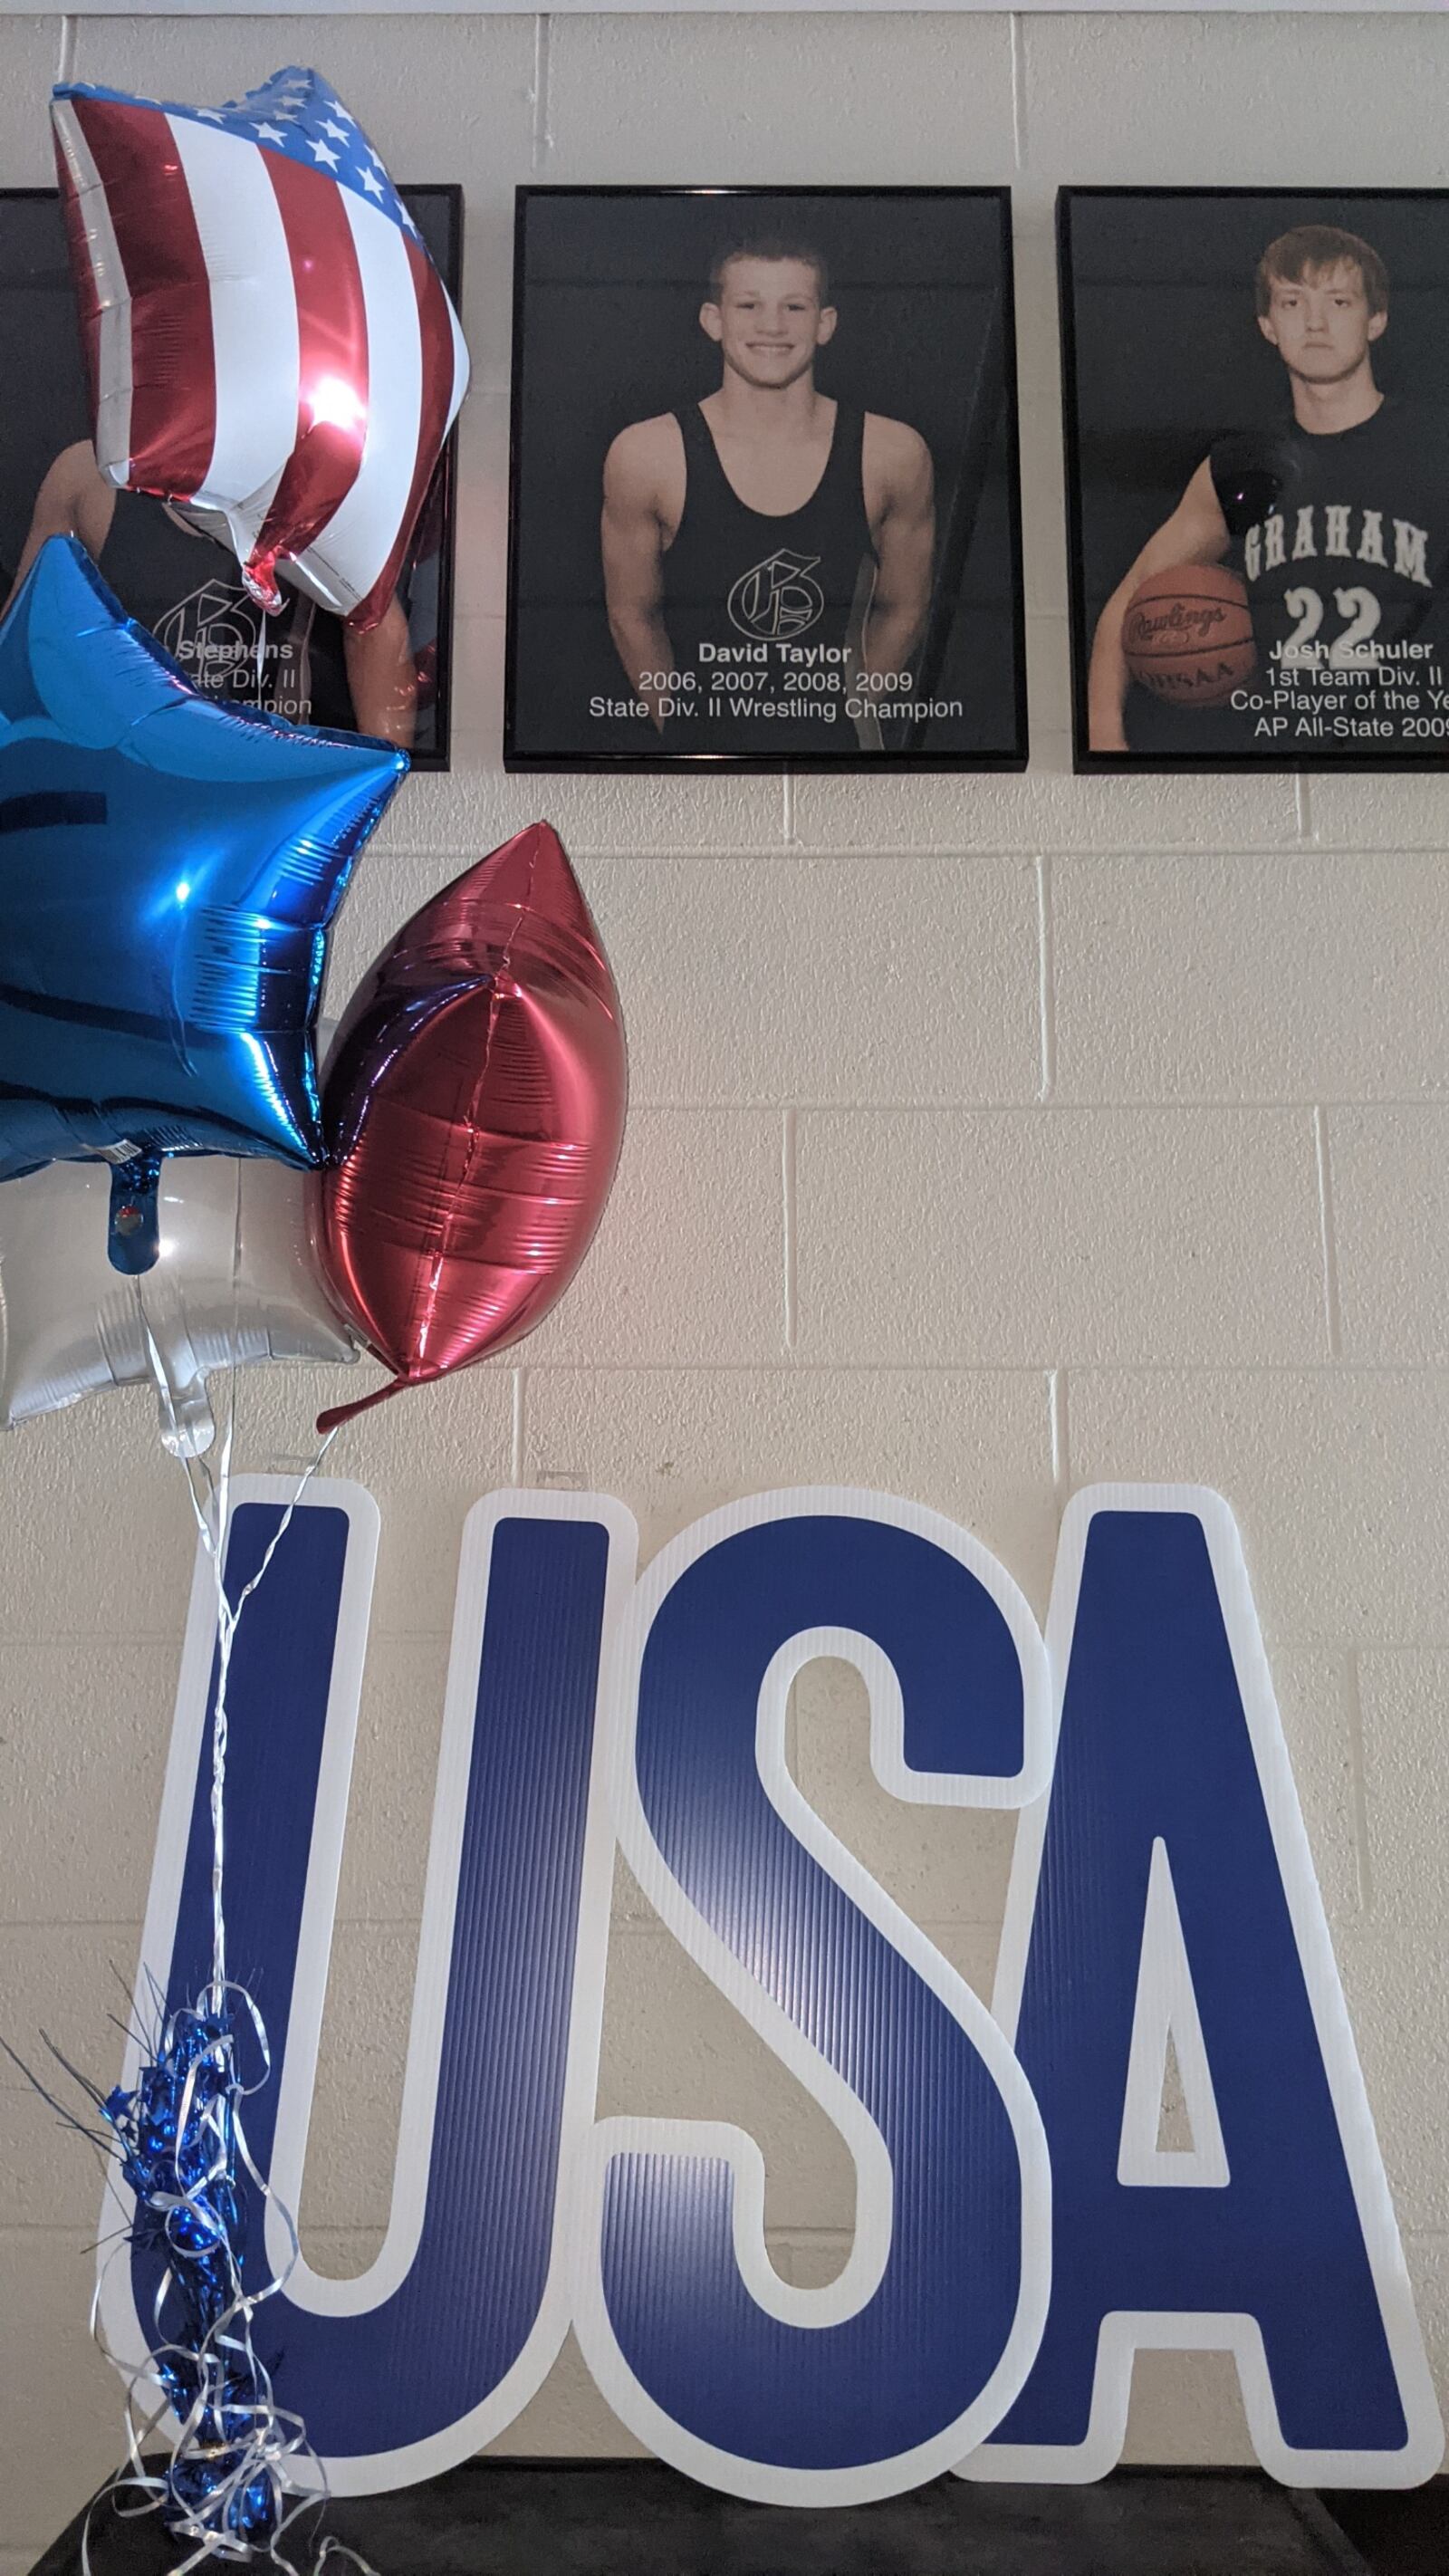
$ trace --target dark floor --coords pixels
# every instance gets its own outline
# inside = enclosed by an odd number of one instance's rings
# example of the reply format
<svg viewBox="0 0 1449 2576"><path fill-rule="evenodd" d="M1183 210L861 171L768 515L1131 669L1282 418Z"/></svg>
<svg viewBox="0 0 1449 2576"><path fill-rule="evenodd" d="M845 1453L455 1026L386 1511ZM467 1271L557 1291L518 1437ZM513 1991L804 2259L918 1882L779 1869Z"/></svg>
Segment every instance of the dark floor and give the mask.
<svg viewBox="0 0 1449 2576"><path fill-rule="evenodd" d="M1323 2498L1376 2576L1449 2576L1449 2476L1441 2476L1414 2490L1402 2493L1336 2492Z"/></svg>
<svg viewBox="0 0 1449 2576"><path fill-rule="evenodd" d="M365 2553L381 2576L1371 2576L1449 2576L1449 2480L1407 2496L1337 2496L1334 2520L1320 2498L1283 2489L1252 2473L1124 2471L1097 2485L1074 2487L979 2487L947 2477L885 2504L826 2512L747 2505L715 2494L656 2463L576 2464L473 2463L424 2486L329 2507L324 2526ZM154 2524L118 2523L107 2504L97 2511L91 2530L91 2576L166 2576L177 2556ZM41 2559L32 2576L81 2576L79 2523ZM311 2550L299 2545L290 2554L305 2568Z"/></svg>

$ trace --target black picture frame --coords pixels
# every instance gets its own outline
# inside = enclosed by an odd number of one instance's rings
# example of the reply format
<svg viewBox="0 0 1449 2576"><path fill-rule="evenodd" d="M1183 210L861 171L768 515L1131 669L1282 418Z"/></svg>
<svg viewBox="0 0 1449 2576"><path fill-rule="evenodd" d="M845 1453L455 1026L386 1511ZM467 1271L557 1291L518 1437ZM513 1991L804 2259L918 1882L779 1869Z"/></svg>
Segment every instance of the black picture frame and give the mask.
<svg viewBox="0 0 1449 2576"><path fill-rule="evenodd" d="M1008 187L524 186L517 189L504 758L508 771L1009 771L1024 768L1028 750L1010 195ZM708 748L682 711L663 740L651 718L592 714L591 702L640 705L610 639L599 537L603 458L619 429L707 394L722 371L698 324L711 259L722 242L750 234L821 241L843 317L868 314L886 356L860 391L865 341L821 364L822 386L859 411L900 407L931 451L938 497L929 607L909 689L881 700L888 707L958 707L957 716L893 714L873 728L846 715L843 687L833 733L818 704L777 748L740 718L736 683L712 665L710 700L725 692L722 732ZM665 326L650 342L638 327L646 313ZM766 663L767 685L781 704L782 675ZM862 253L872 228L878 256L872 272Z"/></svg>
<svg viewBox="0 0 1449 2576"><path fill-rule="evenodd" d="M1442 472L1443 511L1431 508L1441 481L1431 415L1441 412L1449 437L1449 190L1376 188L1064 187L1056 199L1069 568L1074 770L1079 774L1344 774L1437 770L1449 760L1449 463ZM1102 609L1204 460L1230 535L1224 566L1239 575L1248 604L1257 669L1238 691L1265 706L1160 704L1131 679L1124 708L1128 750L1093 747L1088 690L1094 636ZM1279 237L1309 225L1357 236L1387 267L1389 319L1369 353L1380 411L1368 442L1307 434L1282 348L1258 327L1257 262ZM1350 589L1384 632L1384 656L1365 672L1342 601ZM1396 570L1394 497L1402 500L1406 568L1424 553L1424 600L1406 601ZM1330 483L1351 517L1347 553L1330 544ZM1317 660L1298 637L1319 613ZM1384 556L1382 593L1362 585ZM1330 273L1307 262L1303 277L1318 282ZM1289 586L1305 597L1288 611Z"/></svg>
<svg viewBox="0 0 1449 2576"><path fill-rule="evenodd" d="M0 364L7 393L0 413L0 599L8 592L41 476L56 451L91 431L81 347L58 192L52 188L0 188ZM417 771L445 771L450 767L457 429L454 425L434 472L399 588L407 607L419 666L420 709L427 726L410 757ZM430 183L397 188L456 305L461 307L464 198L460 184Z"/></svg>

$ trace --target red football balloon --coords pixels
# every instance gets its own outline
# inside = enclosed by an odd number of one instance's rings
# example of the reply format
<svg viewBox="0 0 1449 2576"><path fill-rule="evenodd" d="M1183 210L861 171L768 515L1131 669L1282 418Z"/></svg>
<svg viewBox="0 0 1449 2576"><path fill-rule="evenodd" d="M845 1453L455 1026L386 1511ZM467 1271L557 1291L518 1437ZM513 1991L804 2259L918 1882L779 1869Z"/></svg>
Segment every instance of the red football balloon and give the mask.
<svg viewBox="0 0 1449 2576"><path fill-rule="evenodd" d="M393 1375L392 1383L319 1417L324 1431L407 1386L433 1381L518 1339L542 1319L578 1270L606 1203L620 1151L626 1098L626 1053L618 995L596 928L557 835L543 822L515 836L421 908L377 959L344 1012L324 1073L323 1113L331 1164L312 1180L313 1244L333 1299Z"/></svg>

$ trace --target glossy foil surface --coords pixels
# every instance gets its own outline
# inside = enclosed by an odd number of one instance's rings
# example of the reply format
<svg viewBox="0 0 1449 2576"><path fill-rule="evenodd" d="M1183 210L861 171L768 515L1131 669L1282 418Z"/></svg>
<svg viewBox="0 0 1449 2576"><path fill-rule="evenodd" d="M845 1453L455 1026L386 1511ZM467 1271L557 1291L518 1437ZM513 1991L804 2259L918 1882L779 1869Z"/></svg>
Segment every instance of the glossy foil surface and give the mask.
<svg viewBox="0 0 1449 2576"><path fill-rule="evenodd" d="M330 928L356 861L408 764L400 750L359 736L307 731L198 692L151 635L127 617L76 540L56 535L42 547L0 625L0 1183L47 1161L208 1151L316 1163L322 1151L314 1032Z"/></svg>
<svg viewBox="0 0 1449 2576"><path fill-rule="evenodd" d="M430 479L468 383L468 355L456 314L414 223L365 132L316 70L289 65L244 97L209 108L143 98L91 84L61 83L51 102L58 173L89 375L96 459L110 482L176 500L235 549L248 589L270 609L279 606L278 566L314 598L365 631L388 613Z"/></svg>
<svg viewBox="0 0 1449 2576"><path fill-rule="evenodd" d="M556 833L540 822L506 843L418 911L374 964L346 1010L324 1074L323 1111L330 1166L310 1184L317 1254L333 1299L401 1386L430 1381L517 1340L541 1320L576 1273L602 1214L617 1163L626 1106L626 1046L616 988L589 910ZM324 1425L362 1408L323 1417Z"/></svg>
<svg viewBox="0 0 1449 2576"><path fill-rule="evenodd" d="M329 1306L309 1252L303 1176L277 1160L201 1155L164 1157L159 1180L159 1258L136 1278L118 1274L106 1251L112 1174L104 1163L57 1162L9 1184L0 1196L0 1425L10 1426L66 1408L88 1395L157 1378L163 1438L172 1447L195 1454L209 1446L213 1429L205 1382L213 1371L273 1361L349 1361L354 1355L345 1327Z"/></svg>

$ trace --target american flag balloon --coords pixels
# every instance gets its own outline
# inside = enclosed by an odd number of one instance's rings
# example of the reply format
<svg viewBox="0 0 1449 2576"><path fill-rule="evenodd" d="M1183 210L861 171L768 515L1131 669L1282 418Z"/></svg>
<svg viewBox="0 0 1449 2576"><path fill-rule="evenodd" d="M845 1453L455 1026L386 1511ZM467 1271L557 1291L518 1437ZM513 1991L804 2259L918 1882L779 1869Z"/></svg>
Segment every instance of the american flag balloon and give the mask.
<svg viewBox="0 0 1449 2576"><path fill-rule="evenodd" d="M97 463L112 484L163 496L229 539L251 592L270 609L280 605L277 564L308 594L364 631L386 612L442 446L467 388L468 360L459 321L428 253L367 136L315 71L291 66L239 101L200 110L74 83L57 87L52 102L58 168L90 382Z"/></svg>

